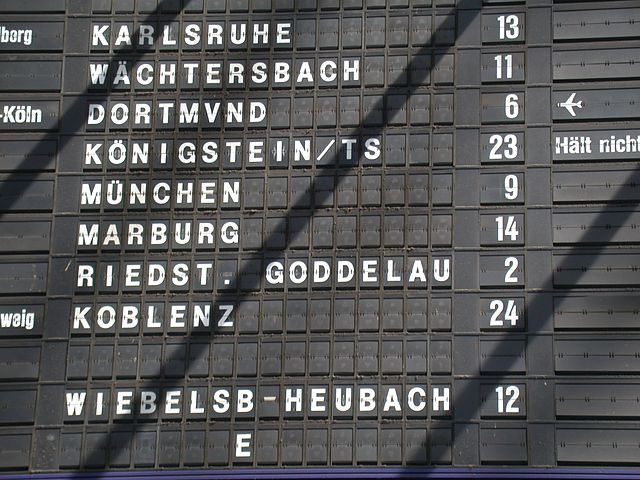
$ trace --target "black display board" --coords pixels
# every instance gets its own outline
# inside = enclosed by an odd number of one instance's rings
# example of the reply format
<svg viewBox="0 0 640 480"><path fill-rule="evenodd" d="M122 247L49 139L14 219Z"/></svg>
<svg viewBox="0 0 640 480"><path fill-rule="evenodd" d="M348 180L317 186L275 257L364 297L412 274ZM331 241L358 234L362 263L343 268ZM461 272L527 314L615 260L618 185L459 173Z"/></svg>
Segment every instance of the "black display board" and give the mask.
<svg viewBox="0 0 640 480"><path fill-rule="evenodd" d="M637 1L580 2L541 0L0 0L0 472L22 478L178 476L320 478L434 475L539 476L635 475L640 461L640 119L640 7Z"/></svg>

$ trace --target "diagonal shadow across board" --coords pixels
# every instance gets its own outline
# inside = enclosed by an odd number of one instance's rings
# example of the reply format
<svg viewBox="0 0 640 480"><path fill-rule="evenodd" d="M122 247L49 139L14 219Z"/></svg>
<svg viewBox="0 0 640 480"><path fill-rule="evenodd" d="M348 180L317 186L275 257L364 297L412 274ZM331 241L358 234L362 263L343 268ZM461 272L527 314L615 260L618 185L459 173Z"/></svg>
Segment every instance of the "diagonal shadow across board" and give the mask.
<svg viewBox="0 0 640 480"><path fill-rule="evenodd" d="M439 12L451 19L458 18L456 36L464 32L479 13L480 2L476 0L458 0L456 8ZM126 448L133 442L137 429L146 423L135 418L131 422L133 428L127 441L120 445L110 445L110 435L106 434L102 443L91 452L84 455L85 465L99 465L107 450L116 455L118 450ZM287 230L288 217L291 213L304 207L309 216L307 222L314 215L314 206L310 210L304 202L304 198L313 195L315 201L314 205L322 205L333 194L333 190L316 189L315 179L300 200L289 208L288 213L275 228L275 232ZM86 101L80 96L64 114L59 123L65 126L65 131L71 132L81 131L86 114ZM350 136L357 138L365 134L371 136L382 133L386 127L384 123L378 126L365 128L364 125L373 124L373 117L377 111L384 111L386 94L383 94L372 109L371 118L364 118L360 127L353 129ZM445 21L441 26L433 31L430 39L415 55L430 54L434 55L434 68L449 50L440 47L435 55L433 49L435 42L452 27ZM411 84L407 86L402 80L388 86L388 92L401 91L407 100L430 74L430 70L415 69ZM184 386L185 380L165 377L165 367L178 359L167 358L161 369L160 378L164 379L161 385L162 389ZM189 347L189 359L195 359L203 354L208 345L201 342L190 342L191 338L183 338L183 343ZM338 160L346 152L338 150L331 160L322 165L316 165L316 175L325 171L335 171ZM108 71L109 75L104 85L111 86L119 62L124 59L123 55L115 54L110 62ZM273 242L273 238L266 238L261 247L246 264L251 265L251 260L260 261L264 252ZM357 164L347 168L341 168L333 188L337 189L348 172L357 168ZM289 226L289 239L294 238L306 225L292 222ZM247 293L258 288L260 280L251 275L245 285ZM163 5L170 0L163 0L158 7L148 18L155 18L164 11ZM236 298L238 304L247 298L249 294L240 293ZM140 412L138 398L132 406L132 412ZM140 54L136 60L127 55L129 65L133 65L141 58ZM249 273L241 269L236 278L243 279ZM163 16L163 21L170 21L178 17L180 13L172 16ZM468 10L469 15L456 15L456 10ZM158 387L158 381L149 382L148 387ZM103 95L102 100L106 100L111 92L107 90ZM413 71L410 63L405 71ZM184 371L189 371L187 364ZM64 145L60 145L60 151Z"/></svg>
<svg viewBox="0 0 640 480"><path fill-rule="evenodd" d="M129 436L124 441L119 437L120 444L116 445L111 444L109 433L104 435L100 444L94 446L94 450L84 454L84 465L98 465L103 461L105 452L109 451L113 454L130 447L138 430L145 423L134 417L128 430ZM459 388L454 388L453 407L456 422L464 422L472 420L476 415L480 405L467 405L463 408L460 402L474 392L471 383L462 381ZM83 98L79 96L66 110L58 123L58 127L64 124L66 132L81 132L86 115L86 104ZM480 13L479 2L475 0L458 0L457 11L467 10L474 15L457 15L458 20L456 33L459 37L469 26L476 16ZM544 293L554 289L552 272L543 284L539 294L530 296L527 308L527 312L537 312L542 304L546 301ZM173 2L169 0L163 0L155 11L149 15L149 19L162 15L163 20L170 21L177 19L181 12L167 15L165 6ZM119 62L124 58L125 53L119 53L114 55L110 63L109 76L105 84L111 85ZM429 469L417 469L408 467L404 469L394 469L393 476L413 476L423 473L427 474ZM315 205L320 205L334 192L325 190L315 190L313 183L307 193L314 193L316 200ZM185 384L184 379L170 379L165 377L163 368L161 374L163 388L179 387ZM378 127L360 128L354 129L352 135L357 136L364 133L369 134L381 133L386 126L382 125ZM192 349L190 358L197 358L201 352L193 352L193 349L204 349L206 344L199 342L190 343L191 338L185 337L182 341ZM63 150L65 143L72 137L66 136L58 137L55 132L45 136L42 141L54 139L58 140L59 150ZM340 154L345 152L338 152L332 162L316 167L316 172L328 171L335 168ZM402 89L408 99L417 87L397 84L389 86L389 90ZM600 213L594 224L599 224L606 219L614 207L607 206ZM106 474L106 472L93 471L95 472L78 472L76 476L85 478L89 474L93 479ZM640 183L640 171L635 170L626 183ZM343 168L337 178L333 188L337 188L349 169ZM602 245L614 238L617 229L613 228L607 232L608 240L601 237ZM126 54L131 66L141 58L141 54L136 55ZM354 471L342 470L340 476L361 475ZM431 41L419 53L432 53ZM22 178L18 173L14 173L6 180L10 182ZM384 101L383 97L373 110L383 110ZM568 256L581 250L579 241ZM593 262L597 257L598 249L590 250ZM622 193L618 192L612 201L623 200ZM261 260L263 248L255 254L255 260ZM112 92L108 89L102 96L103 101L107 99ZM237 298L240 303L249 296L241 293ZM289 229L294 228L301 230L305 226L298 224L294 226L290 224ZM132 412L139 412L139 404L133 403ZM590 234L588 228L583 235L583 240L587 240ZM291 471L291 475L301 477L301 471ZM545 320L538 320L535 325L540 326L544 325ZM527 333L532 334L538 333L529 326ZM293 210L303 205L291 205L289 212ZM438 36L440 32L434 30L432 40ZM263 247L271 243L268 237L263 243ZM147 386L157 387L159 382L155 381ZM459 440L454 430L454 445ZM173 359L169 358L165 361L165 365L172 363ZM448 15L456 16L456 10L451 10ZM34 153L40 151L37 144L32 151ZM291 231L290 239L295 237L296 231ZM237 278L242 278L245 272L240 271ZM280 227L286 227L286 217ZM313 210L308 210L309 216L313 216ZM367 119L363 119L363 125L368 124ZM329 474L316 473L321 477ZM500 350L499 343L495 350ZM438 57L433 64L437 65ZM500 378L493 377L497 382ZM493 473L495 475L499 475L498 471ZM276 228L277 232L283 228ZM412 70L410 65L407 70ZM351 169L359 167L355 165ZM628 209L630 215L632 209ZM424 71L425 76L429 73ZM95 94L94 98L99 99ZM563 264L557 267L562 268Z"/></svg>

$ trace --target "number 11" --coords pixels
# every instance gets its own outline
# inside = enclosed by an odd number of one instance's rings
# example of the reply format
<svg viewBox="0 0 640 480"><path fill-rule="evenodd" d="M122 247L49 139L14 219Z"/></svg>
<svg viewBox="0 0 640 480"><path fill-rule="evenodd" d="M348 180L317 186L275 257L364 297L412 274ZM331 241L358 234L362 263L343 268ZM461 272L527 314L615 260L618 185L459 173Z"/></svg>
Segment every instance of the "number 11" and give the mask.
<svg viewBox="0 0 640 480"><path fill-rule="evenodd" d="M504 78L508 79L512 78L513 74L512 55L510 54L508 55L504 55L504 60L506 65L505 72L505 76ZM500 54L493 57L496 62L496 79L503 79L503 69L502 65L503 61L503 55Z"/></svg>

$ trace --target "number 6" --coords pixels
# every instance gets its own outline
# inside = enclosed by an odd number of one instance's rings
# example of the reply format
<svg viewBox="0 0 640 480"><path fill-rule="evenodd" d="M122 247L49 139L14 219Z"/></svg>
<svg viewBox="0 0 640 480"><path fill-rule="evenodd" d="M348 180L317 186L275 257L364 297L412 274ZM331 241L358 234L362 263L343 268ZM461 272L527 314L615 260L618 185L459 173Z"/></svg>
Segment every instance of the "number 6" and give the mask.
<svg viewBox="0 0 640 480"><path fill-rule="evenodd" d="M519 106L518 102L519 98L517 94L507 94L505 98L505 113L506 117L510 119L514 119L518 117L519 113Z"/></svg>

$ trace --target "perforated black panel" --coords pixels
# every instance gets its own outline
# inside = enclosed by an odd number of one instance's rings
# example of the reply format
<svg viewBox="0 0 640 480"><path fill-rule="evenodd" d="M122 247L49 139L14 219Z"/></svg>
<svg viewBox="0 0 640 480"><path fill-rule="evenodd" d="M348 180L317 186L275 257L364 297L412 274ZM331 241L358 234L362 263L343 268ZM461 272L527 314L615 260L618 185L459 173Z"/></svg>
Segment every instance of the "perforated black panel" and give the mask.
<svg viewBox="0 0 640 480"><path fill-rule="evenodd" d="M640 344L640 239L639 6L634 1L469 0L0 0L0 471L41 476L291 477L405 476L604 476L612 466L638 467Z"/></svg>

